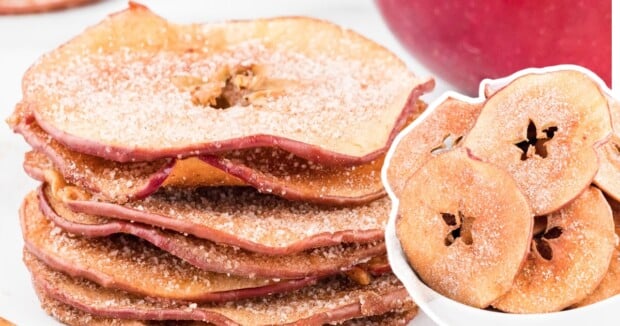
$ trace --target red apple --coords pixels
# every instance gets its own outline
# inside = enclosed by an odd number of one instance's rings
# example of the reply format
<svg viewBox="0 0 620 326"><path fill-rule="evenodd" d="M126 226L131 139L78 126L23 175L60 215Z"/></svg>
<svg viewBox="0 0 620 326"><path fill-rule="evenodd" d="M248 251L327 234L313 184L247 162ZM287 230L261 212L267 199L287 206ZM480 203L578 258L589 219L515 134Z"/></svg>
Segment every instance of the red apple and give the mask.
<svg viewBox="0 0 620 326"><path fill-rule="evenodd" d="M476 94L479 82L484 78L494 78L504 76L527 67L537 67L567 63L582 65L592 70L611 86L611 0L574 1L570 0L496 0L490 1L472 0L377 0L378 6L391 29L414 56L439 76L467 93Z"/></svg>

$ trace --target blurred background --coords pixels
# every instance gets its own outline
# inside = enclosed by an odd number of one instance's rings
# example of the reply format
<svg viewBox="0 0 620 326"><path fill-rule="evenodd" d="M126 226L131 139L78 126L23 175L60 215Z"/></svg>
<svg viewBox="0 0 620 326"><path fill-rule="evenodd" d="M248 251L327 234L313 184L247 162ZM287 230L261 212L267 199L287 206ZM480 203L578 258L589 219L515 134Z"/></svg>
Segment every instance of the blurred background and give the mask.
<svg viewBox="0 0 620 326"><path fill-rule="evenodd" d="M479 1L473 0L376 0L384 17L394 33L417 58L436 75L447 80L460 90L470 95L476 95L479 82L484 78L499 78L528 67L541 67L562 64L574 64L584 66L598 74L611 87L612 43L612 0L577 1L573 0L540 0L536 1L518 0Z"/></svg>

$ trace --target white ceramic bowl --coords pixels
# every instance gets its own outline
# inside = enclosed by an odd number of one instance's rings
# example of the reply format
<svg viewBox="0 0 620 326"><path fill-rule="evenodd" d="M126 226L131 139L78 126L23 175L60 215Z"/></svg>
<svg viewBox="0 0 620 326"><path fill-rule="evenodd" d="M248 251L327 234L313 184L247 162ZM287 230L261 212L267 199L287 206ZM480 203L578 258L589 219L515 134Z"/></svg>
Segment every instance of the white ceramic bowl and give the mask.
<svg viewBox="0 0 620 326"><path fill-rule="evenodd" d="M472 103L485 101L484 90L497 90L516 78L526 74L547 72L561 70L575 70L585 73L600 84L601 89L610 97L612 93L602 80L589 70L579 66L569 65L561 65L551 67L526 69L504 78L493 80L485 80L479 85L479 98L472 98L453 92L446 92L435 101L429 105L428 109L415 121L401 132L396 138L386 157L386 162L382 171L382 179L392 202L392 207L386 231L386 242L389 261L395 274L403 283L411 296L420 308L435 322L440 325L474 325L478 326L491 325L505 325L509 326L536 325L620 325L620 294L605 300L588 306L560 312L540 314L511 314L484 310L465 305L441 295L424 284L410 267L408 263L396 234L395 224L399 203L387 181L387 169L396 146L406 134L425 120L428 115L435 110L438 104L443 102L448 96Z"/></svg>

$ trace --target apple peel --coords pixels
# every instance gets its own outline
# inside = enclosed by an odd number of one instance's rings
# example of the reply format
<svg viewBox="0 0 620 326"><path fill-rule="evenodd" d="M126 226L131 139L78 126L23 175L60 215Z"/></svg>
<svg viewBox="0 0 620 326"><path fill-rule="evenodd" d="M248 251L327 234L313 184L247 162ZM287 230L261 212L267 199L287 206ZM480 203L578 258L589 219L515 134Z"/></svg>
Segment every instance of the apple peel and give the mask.
<svg viewBox="0 0 620 326"><path fill-rule="evenodd" d="M249 299L226 303L206 303L168 302L147 300L143 297L112 289L104 288L85 280L73 278L51 269L25 251L24 260L32 275L35 286L49 297L95 316L111 318L147 320L198 320L219 325L236 325L309 324L322 324L367 316L380 315L389 311L411 309L413 305L406 292L396 277L389 274L375 279L370 285L360 286L341 278L331 278L320 282L315 286L303 288L296 292L277 294L264 298Z"/></svg>
<svg viewBox="0 0 620 326"><path fill-rule="evenodd" d="M504 171L490 164L478 161L469 157L463 148L438 155L429 161L412 175L399 195L399 206L396 224L396 232L409 263L424 282L441 294L471 306L484 308L509 290L527 254L532 234L533 217L526 200L519 190L514 180Z"/></svg>
<svg viewBox="0 0 620 326"><path fill-rule="evenodd" d="M106 287L124 290L148 296L176 300L201 301L226 301L252 297L264 296L271 293L290 291L315 283L317 278L275 281L264 278L249 278L205 271L192 266L178 258L136 239L123 235L93 239L72 236L66 232L58 228L41 213L32 193L24 202L20 210L20 216L25 247L30 253L51 267L75 277L83 277Z"/></svg>
<svg viewBox="0 0 620 326"><path fill-rule="evenodd" d="M80 197L81 190L68 184L56 173L47 173L43 175L49 184L54 200L61 202L71 210L96 223L108 222L110 218L156 226L220 243L238 247L249 251L271 255L286 255L314 248L338 245L345 243L369 243L383 240L385 224L390 207L390 202L386 197L364 205L352 207L328 207L305 203L288 201L271 195L260 194L250 188L229 187L189 189L165 189L143 200L130 202L122 205L95 201ZM32 171L33 176L41 173ZM94 223L86 221L82 223Z"/></svg>
<svg viewBox="0 0 620 326"><path fill-rule="evenodd" d="M289 279L332 275L349 269L360 264L373 275L379 275L390 271L388 261L375 263L376 258L385 254L385 246L382 242L363 244L344 244L328 247L322 247L288 255L267 255L217 244L211 241L153 227L143 224L120 220L107 219L73 212L51 195L48 186L44 185L37 190L37 198L42 213L57 226L70 233L88 237L104 237L119 233L129 234L141 238L198 268L212 272L255 277Z"/></svg>
<svg viewBox="0 0 620 326"><path fill-rule="evenodd" d="M262 148L233 151L218 156L206 155L179 160L173 159L163 159L151 162L119 163L72 151L59 144L33 122L23 119L15 125L15 130L23 135L27 142L34 148L35 152L27 154L26 160L46 166L53 165L68 181L85 189L98 200L119 203L146 198L162 187L237 186L251 186L264 193L271 193L287 199L324 204L339 205L364 204L386 195L380 177L380 170L383 163L382 157L369 163L357 166L326 166L314 163L274 148ZM45 162L46 158L51 162Z"/></svg>
<svg viewBox="0 0 620 326"><path fill-rule="evenodd" d="M160 325L151 321L127 319L118 319L93 315L61 302L51 297L41 288L35 285L35 291L41 303L42 308L49 314L62 323L72 326L82 325L101 326L115 325L116 326L135 326ZM406 326L417 314L419 308L415 307L413 309L391 312L382 315L365 317L345 321L338 325L347 326ZM176 325L183 326L185 325L190 326L210 325L208 323L197 321L162 321L162 325L172 322Z"/></svg>

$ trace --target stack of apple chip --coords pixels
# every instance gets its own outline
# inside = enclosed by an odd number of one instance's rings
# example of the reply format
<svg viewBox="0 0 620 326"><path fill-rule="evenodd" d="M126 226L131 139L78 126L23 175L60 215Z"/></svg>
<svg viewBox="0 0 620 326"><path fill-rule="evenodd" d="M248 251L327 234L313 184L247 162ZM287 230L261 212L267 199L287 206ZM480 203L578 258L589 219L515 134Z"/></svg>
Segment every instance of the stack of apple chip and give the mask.
<svg viewBox="0 0 620 326"><path fill-rule="evenodd" d="M477 308L491 308L510 313L546 313L584 306L620 294L619 215L619 162L620 106L598 79L590 72L576 66L558 66L521 72L510 78L486 84L484 96L477 101L448 97L441 101L396 144L386 172L390 186L399 200L398 216L396 220L397 235L411 267L428 286L449 298Z"/></svg>
<svg viewBox="0 0 620 326"><path fill-rule="evenodd" d="M305 18L285 18L198 25L176 25L168 22L134 3L128 10L114 15L40 59L23 77L23 99L8 122L34 149L24 157L27 174L43 183L24 200L20 213L25 244L24 259L45 310L67 324L168 321L197 321L214 324L321 324L325 323L404 324L413 318L417 309L387 265L382 232L391 207L379 178L384 155L396 133L423 109L417 97L433 88L433 80L416 78L391 52L356 34L326 22Z"/></svg>

